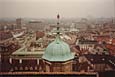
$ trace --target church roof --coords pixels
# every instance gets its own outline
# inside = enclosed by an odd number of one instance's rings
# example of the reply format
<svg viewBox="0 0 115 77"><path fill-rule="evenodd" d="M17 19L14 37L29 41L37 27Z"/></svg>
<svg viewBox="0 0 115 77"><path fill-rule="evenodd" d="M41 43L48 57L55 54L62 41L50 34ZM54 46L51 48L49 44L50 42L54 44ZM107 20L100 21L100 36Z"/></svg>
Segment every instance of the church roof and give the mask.
<svg viewBox="0 0 115 77"><path fill-rule="evenodd" d="M25 46L21 48L12 53L11 57L15 58L19 57L22 58L26 58L30 57L35 58L41 58L44 53L43 51L45 51L43 49L35 51L28 51L26 47Z"/></svg>
<svg viewBox="0 0 115 77"><path fill-rule="evenodd" d="M70 60L74 58L74 55L71 53L69 45L63 41L61 39L58 34L56 38L52 43L49 44L45 51L45 53L42 58L49 61L61 61L59 62Z"/></svg>

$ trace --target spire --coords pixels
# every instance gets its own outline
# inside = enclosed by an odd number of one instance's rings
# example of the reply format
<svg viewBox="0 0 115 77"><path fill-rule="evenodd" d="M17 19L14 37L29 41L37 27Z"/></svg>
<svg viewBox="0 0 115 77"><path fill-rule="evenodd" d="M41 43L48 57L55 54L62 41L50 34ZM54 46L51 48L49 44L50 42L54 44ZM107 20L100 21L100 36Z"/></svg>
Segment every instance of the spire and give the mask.
<svg viewBox="0 0 115 77"><path fill-rule="evenodd" d="M60 22L59 24L60 15L58 13L57 17L58 21L57 22L57 34L60 34L59 28L61 28L59 26Z"/></svg>
<svg viewBox="0 0 115 77"><path fill-rule="evenodd" d="M59 21L60 15L58 13L57 17L57 21L58 19L57 24L57 32L56 30L57 34L56 39L55 39L57 43L58 44L60 40L60 34L59 36L60 32L59 29L60 29L59 25Z"/></svg>

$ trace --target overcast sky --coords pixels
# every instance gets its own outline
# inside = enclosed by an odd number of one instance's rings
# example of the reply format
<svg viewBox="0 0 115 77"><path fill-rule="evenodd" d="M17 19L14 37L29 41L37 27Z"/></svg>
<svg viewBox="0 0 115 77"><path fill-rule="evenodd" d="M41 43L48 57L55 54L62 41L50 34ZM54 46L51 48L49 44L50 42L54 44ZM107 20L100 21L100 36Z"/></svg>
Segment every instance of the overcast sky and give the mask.
<svg viewBox="0 0 115 77"><path fill-rule="evenodd" d="M58 13L63 17L67 18L74 17L74 18L81 17L91 17L89 16L98 17L112 17L114 16L115 18L115 0L0 0L0 18L3 17L3 18L6 17L10 18L14 17L18 18L16 17L24 17L41 18L52 18L56 17L57 13Z"/></svg>

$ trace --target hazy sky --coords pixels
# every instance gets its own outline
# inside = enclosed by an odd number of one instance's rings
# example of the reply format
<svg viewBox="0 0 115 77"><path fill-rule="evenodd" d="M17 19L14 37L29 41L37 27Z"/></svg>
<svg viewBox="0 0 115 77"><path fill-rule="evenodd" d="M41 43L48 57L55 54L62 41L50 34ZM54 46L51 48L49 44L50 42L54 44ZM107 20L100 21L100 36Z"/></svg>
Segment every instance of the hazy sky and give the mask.
<svg viewBox="0 0 115 77"><path fill-rule="evenodd" d="M89 16L98 17L112 17L114 16L115 18L115 0L0 0L0 18L3 17L17 17L15 18L20 17L25 17L42 18L52 18L56 17L57 13L61 13L59 14L63 17L69 18L67 17L75 17L73 18L80 17L91 17Z"/></svg>

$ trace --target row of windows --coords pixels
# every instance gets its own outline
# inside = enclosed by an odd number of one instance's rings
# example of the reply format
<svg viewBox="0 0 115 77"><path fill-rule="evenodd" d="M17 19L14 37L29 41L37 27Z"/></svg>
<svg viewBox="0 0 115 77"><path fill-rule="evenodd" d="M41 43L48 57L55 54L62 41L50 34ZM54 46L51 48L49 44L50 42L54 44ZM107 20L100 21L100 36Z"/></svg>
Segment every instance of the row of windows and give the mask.
<svg viewBox="0 0 115 77"><path fill-rule="evenodd" d="M26 67L15 67L11 68L11 71L25 71L23 70L27 71L38 70L39 70L39 67L35 66L36 67L30 67L24 66Z"/></svg>
<svg viewBox="0 0 115 77"><path fill-rule="evenodd" d="M30 63L39 64L39 59L37 60L23 60L21 59L17 60L13 60L11 57L9 60L10 65L11 64L16 64L14 63L18 64L17 63L23 64L22 63L26 64Z"/></svg>

